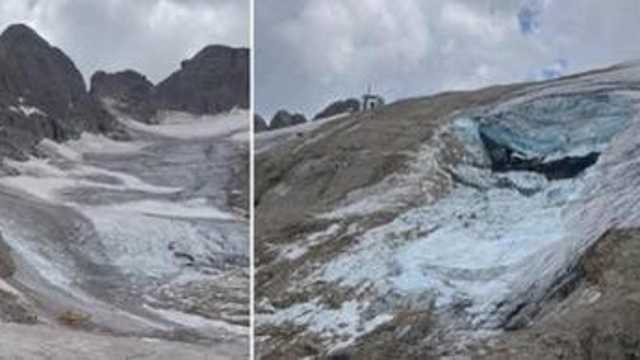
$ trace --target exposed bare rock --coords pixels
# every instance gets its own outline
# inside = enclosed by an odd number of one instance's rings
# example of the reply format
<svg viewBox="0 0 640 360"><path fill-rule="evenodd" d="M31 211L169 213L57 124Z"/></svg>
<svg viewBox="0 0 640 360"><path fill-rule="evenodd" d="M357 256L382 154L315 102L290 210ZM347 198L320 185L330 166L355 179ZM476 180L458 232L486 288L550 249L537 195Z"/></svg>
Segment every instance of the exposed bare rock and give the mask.
<svg viewBox="0 0 640 360"><path fill-rule="evenodd" d="M324 109L313 117L313 120L330 117L336 115L346 113L352 113L360 110L361 105L359 100L355 98L351 98L343 100L338 100L330 104Z"/></svg>
<svg viewBox="0 0 640 360"><path fill-rule="evenodd" d="M258 114L254 114L254 131L256 132L260 132L267 131L269 128L266 122L263 117Z"/></svg>
<svg viewBox="0 0 640 360"><path fill-rule="evenodd" d="M20 157L26 151L31 150L33 144L44 137L56 140L62 140L77 136L81 131L102 132L106 133L115 130L114 120L87 92L82 76L73 63L61 50L51 45L25 24L10 25L0 36L0 129L0 156Z"/></svg>
<svg viewBox="0 0 640 360"><path fill-rule="evenodd" d="M204 48L192 58L182 62L180 70L175 72L157 85L154 100L158 108L172 110L185 111L197 114L210 113L217 113L230 110L235 107L248 109L249 105L249 50L244 48L234 48L218 45L212 45Z"/></svg>
<svg viewBox="0 0 640 360"><path fill-rule="evenodd" d="M115 105L118 110L128 114L136 120L148 123L156 113L156 109L152 103L152 98L154 91L154 85L143 75L132 70L127 70L111 74L101 71L96 72L91 78L90 94L97 99L110 99L115 100Z"/></svg>
<svg viewBox="0 0 640 360"><path fill-rule="evenodd" d="M285 110L279 110L274 116L271 121L269 125L269 130L277 129L306 123L308 121L303 114L296 113L292 114Z"/></svg>
<svg viewBox="0 0 640 360"><path fill-rule="evenodd" d="M6 278L10 276L14 273L15 269L15 264L12 258L10 253L10 249L4 241L4 240L0 231L0 278Z"/></svg>

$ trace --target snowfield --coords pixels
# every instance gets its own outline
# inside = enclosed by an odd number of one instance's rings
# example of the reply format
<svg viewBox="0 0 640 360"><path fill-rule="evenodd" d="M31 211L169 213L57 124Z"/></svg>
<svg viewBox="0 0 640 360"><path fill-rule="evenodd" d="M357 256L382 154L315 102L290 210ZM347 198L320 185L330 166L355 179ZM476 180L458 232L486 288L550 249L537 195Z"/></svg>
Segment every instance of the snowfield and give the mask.
<svg viewBox="0 0 640 360"><path fill-rule="evenodd" d="M161 136L186 140L191 139L228 136L248 132L250 127L249 116L248 111L242 110L234 110L229 113L224 115L194 115L186 113L171 111L164 112L158 117L159 125L147 125L122 116L119 120L129 127L136 130Z"/></svg>

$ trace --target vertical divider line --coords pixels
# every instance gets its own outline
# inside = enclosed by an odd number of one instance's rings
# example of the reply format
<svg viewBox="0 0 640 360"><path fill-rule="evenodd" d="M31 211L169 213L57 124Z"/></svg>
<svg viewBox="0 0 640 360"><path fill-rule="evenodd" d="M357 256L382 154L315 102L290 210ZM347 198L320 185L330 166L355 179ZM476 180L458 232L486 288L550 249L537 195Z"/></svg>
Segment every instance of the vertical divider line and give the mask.
<svg viewBox="0 0 640 360"><path fill-rule="evenodd" d="M250 3L250 40L249 44L250 48L250 121L249 164L250 168L249 175L249 196L250 232L249 236L250 282L250 299L249 303L250 309L249 350L250 360L256 359L255 348L255 273L255 210L254 206L255 188L255 158L254 154L255 134L254 124L255 108L255 16L255 0L248 0Z"/></svg>

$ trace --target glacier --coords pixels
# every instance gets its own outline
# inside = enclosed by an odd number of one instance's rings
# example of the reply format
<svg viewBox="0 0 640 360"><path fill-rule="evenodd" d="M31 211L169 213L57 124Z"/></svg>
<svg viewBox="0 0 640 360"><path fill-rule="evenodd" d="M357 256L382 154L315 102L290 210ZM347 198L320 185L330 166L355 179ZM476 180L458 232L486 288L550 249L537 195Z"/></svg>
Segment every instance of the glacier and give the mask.
<svg viewBox="0 0 640 360"><path fill-rule="evenodd" d="M297 282L287 288L291 292L330 285L344 294L343 308L332 308L316 299L283 307L264 306L257 323L263 326L293 324L322 339L324 346L333 350L349 346L376 327L357 327L374 319L377 326L389 320L401 310L428 311L451 321L442 331L459 340L462 332L473 338L509 328L533 321L541 304L560 286L574 277L573 269L585 249L612 226L640 226L640 196L636 190L639 182L640 120L637 82L640 78L639 64L629 63L606 71L524 86L507 99L488 106L473 107L452 113L413 156L408 170L401 174L391 174L378 183L353 191L333 210L315 216L325 224L325 229L282 247L277 261L297 260L318 243L326 244L348 235L355 238L344 250L325 261L308 264L310 270L294 272ZM382 210L397 211L387 222L366 229L367 217ZM346 323L340 327L325 325L322 313ZM444 154L458 151L454 157Z"/></svg>
<svg viewBox="0 0 640 360"><path fill-rule="evenodd" d="M229 200L231 190L240 191L241 181L234 179L233 169L246 163L248 142L231 138L241 132L249 132L249 112L236 110L214 117L168 112L157 126L138 124L120 114L119 119L132 137L131 141L116 141L103 136L84 133L80 138L61 143L44 140L37 146L40 156L21 161L5 159L3 164L13 175L0 177L0 197L5 205L0 210L0 230L18 264L16 273L3 287L17 290L37 312L42 321L55 324L57 315L69 309L91 315L92 326L119 334L172 339L182 331L184 338L244 351L248 336L249 228L247 212ZM206 299L212 292L217 299Z"/></svg>

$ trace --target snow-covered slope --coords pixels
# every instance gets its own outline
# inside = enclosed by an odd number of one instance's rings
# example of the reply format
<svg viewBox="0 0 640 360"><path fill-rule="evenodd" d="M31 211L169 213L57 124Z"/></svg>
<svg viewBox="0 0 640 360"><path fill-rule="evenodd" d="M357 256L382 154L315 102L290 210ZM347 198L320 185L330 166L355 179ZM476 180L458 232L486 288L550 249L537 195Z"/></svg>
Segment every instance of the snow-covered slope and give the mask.
<svg viewBox="0 0 640 360"><path fill-rule="evenodd" d="M258 187L258 325L262 358L276 358L288 351L307 356L345 353L370 358L375 347L385 343L408 357L410 349L420 348L423 354L455 354L504 330L525 327L534 321L556 290L577 279L576 265L584 251L611 227L640 227L640 195L637 191L640 120L640 66L633 63L555 81L491 88L473 92L444 94L424 99L409 99L378 110L343 119L268 150L258 158L257 177L267 178ZM309 208L300 215L288 215L286 207ZM278 212L286 214L284 220L276 220Z"/></svg>
<svg viewBox="0 0 640 360"><path fill-rule="evenodd" d="M233 198L246 191L247 180L236 176L248 165L248 143L232 139L238 132L249 132L249 114L245 111L235 111L225 115L206 117L177 113L167 114L163 122L154 126L137 124L124 117L119 118L131 135L131 141L123 142L85 133L78 139L62 143L44 140L38 146L39 152L47 157L32 157L26 161L4 160L4 165L13 175L0 177L0 232L17 264L15 274L5 282L23 297L25 303L44 323L57 324L69 313L82 314L82 328L107 330L119 334L175 339L206 344L213 352L217 346L224 353L235 352L238 358L246 354L248 337L249 229L246 206ZM206 352L199 348L190 355L196 358Z"/></svg>

